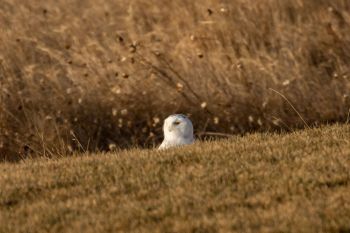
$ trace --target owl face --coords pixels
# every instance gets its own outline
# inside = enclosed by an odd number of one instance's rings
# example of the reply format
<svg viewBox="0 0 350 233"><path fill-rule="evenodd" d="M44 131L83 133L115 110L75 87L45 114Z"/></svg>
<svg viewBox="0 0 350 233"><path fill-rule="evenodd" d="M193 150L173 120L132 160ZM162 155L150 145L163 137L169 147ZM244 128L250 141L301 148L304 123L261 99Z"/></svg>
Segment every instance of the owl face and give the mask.
<svg viewBox="0 0 350 233"><path fill-rule="evenodd" d="M192 139L193 137L193 127L192 123L187 116L180 114L174 114L165 119L163 127L164 134L164 138L166 139L175 138Z"/></svg>

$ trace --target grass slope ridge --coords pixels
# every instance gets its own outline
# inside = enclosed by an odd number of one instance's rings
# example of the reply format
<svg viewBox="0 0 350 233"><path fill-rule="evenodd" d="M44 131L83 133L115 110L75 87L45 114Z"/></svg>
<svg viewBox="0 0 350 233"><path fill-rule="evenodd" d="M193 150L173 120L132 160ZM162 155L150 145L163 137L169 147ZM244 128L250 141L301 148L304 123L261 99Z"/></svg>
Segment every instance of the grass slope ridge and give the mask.
<svg viewBox="0 0 350 233"><path fill-rule="evenodd" d="M256 232L260 231L287 232L348 232L350 228L350 125L336 125L321 128L294 132L290 134L254 134L215 142L200 142L192 146L161 152L153 150L133 150L117 153L93 155L52 160L29 160L16 164L0 163L0 232L110 232L123 231L146 232Z"/></svg>

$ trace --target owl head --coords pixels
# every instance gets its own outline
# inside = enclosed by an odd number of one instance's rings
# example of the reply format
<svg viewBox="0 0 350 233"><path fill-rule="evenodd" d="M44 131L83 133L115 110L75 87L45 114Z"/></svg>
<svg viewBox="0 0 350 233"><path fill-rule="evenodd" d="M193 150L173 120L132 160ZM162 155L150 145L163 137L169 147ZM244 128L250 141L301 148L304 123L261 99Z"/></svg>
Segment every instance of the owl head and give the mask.
<svg viewBox="0 0 350 233"><path fill-rule="evenodd" d="M186 140L193 140L193 127L192 123L188 117L184 115L180 114L175 114L170 116L164 120L163 130L164 134L164 139L167 140L181 139Z"/></svg>

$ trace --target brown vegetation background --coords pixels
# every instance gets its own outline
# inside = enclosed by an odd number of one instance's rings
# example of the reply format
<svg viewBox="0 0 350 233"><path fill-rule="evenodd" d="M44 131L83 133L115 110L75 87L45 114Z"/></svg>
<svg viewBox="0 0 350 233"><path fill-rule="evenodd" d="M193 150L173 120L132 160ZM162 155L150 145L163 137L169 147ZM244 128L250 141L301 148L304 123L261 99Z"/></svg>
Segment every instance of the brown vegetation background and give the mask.
<svg viewBox="0 0 350 233"><path fill-rule="evenodd" d="M298 127L317 125L321 123L347 120L350 106L350 70L350 2L346 0L323 0L293 1L267 0L195 1L137 0L35 1L1 0L0 12L0 159L12 160L33 155L39 156L66 155L74 151L107 150L137 145L142 146L155 146L161 139L161 126L163 118L169 114L181 112L190 115L199 136L214 132L234 134L251 131L288 130ZM306 124L281 95L274 92L271 88L285 96L305 120Z"/></svg>

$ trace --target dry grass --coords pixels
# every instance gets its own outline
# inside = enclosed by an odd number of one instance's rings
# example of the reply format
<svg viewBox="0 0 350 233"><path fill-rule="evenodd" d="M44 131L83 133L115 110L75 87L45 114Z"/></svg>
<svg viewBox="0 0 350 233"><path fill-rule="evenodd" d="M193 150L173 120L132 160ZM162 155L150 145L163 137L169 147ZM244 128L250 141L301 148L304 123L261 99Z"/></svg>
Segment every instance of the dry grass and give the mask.
<svg viewBox="0 0 350 233"><path fill-rule="evenodd" d="M205 1L127 0L72 1L62 0L54 2L39 0L34 3L17 0L2 0L0 8L0 159L15 160L21 157L64 155L79 151L108 150L115 147L127 147L131 145L152 146L160 141L161 120L170 113L179 112L190 114L199 135L212 131L232 134L255 131L278 130L288 130L305 125L298 115L284 99L269 89L274 89L285 95L309 125L315 125L326 122L345 121L350 109L349 93L350 41L350 2L346 0L260 0Z"/></svg>
<svg viewBox="0 0 350 233"><path fill-rule="evenodd" d="M195 145L169 151L141 150L134 150L105 154L94 154L70 158L26 160L17 164L5 163L0 164L0 232L188 232L350 232L350 125L336 125L309 130L300 131L289 134L253 134L221 141L199 143Z"/></svg>

